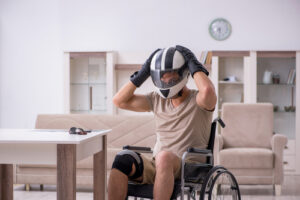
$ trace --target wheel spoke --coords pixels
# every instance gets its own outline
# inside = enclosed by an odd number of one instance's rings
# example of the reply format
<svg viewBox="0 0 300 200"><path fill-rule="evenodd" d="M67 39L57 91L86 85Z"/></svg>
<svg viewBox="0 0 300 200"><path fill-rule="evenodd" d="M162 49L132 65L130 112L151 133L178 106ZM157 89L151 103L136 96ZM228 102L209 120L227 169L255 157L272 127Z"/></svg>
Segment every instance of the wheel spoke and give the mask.
<svg viewBox="0 0 300 200"><path fill-rule="evenodd" d="M220 174L219 174L212 179L210 186L212 188L208 188L208 189L211 193L208 195L210 196L212 200L223 200L227 199L238 200L238 195L237 190L238 192L238 187L233 179L231 174L226 171L224 171Z"/></svg>

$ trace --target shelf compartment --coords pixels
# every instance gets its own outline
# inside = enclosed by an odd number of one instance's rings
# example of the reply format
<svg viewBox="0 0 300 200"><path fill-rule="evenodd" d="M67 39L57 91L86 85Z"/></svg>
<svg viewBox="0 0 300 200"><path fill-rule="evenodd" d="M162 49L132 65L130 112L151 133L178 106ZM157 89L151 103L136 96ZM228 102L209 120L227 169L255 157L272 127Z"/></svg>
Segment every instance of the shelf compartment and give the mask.
<svg viewBox="0 0 300 200"><path fill-rule="evenodd" d="M142 66L142 64L116 64L115 67L116 70L133 70L137 71L135 70L140 70Z"/></svg>
<svg viewBox="0 0 300 200"><path fill-rule="evenodd" d="M106 53L100 52L78 52L70 53L70 104L70 111L73 113L94 113L101 112L106 110L107 105L106 98L107 100L106 87L107 87L106 80Z"/></svg>
<svg viewBox="0 0 300 200"><path fill-rule="evenodd" d="M105 110L106 108L106 100L107 98L105 94L106 94L106 86L104 85L93 85L95 86L90 86L90 109L94 111L97 110Z"/></svg>
<svg viewBox="0 0 300 200"><path fill-rule="evenodd" d="M248 51L212 51L212 56L225 57L240 57L249 56L250 54L250 52Z"/></svg>
<svg viewBox="0 0 300 200"><path fill-rule="evenodd" d="M93 56L106 58L106 52L70 52L70 58L76 58L81 57L79 58L85 57L89 57Z"/></svg>
<svg viewBox="0 0 300 200"><path fill-rule="evenodd" d="M262 86L260 85L267 86L284 86L295 87L295 85L293 84L282 83L276 84L269 84L261 83L257 83L257 85Z"/></svg>
<svg viewBox="0 0 300 200"><path fill-rule="evenodd" d="M219 84L227 84L231 85L229 84L238 85L242 85L245 83L238 81L234 82L230 81L219 81Z"/></svg>
<svg viewBox="0 0 300 200"><path fill-rule="evenodd" d="M257 57L260 58L295 58L296 56L296 52L294 51L257 51Z"/></svg>
<svg viewBox="0 0 300 200"><path fill-rule="evenodd" d="M70 106L71 110L88 110L89 108L89 87L86 85L71 85L70 88Z"/></svg>

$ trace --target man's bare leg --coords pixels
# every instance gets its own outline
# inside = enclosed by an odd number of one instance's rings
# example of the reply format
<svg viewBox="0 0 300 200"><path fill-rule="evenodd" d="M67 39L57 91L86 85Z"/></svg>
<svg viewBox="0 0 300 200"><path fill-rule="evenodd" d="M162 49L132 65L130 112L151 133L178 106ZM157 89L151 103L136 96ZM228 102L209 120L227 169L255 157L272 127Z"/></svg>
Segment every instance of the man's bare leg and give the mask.
<svg viewBox="0 0 300 200"><path fill-rule="evenodd" d="M108 199L111 200L116 200L120 199L124 200L126 198L126 194L128 186L128 179L127 175L116 169L112 169L110 175L108 185Z"/></svg>
<svg viewBox="0 0 300 200"><path fill-rule="evenodd" d="M154 199L157 200L169 200L171 197L173 191L174 185L174 175L175 173L180 167L181 162L179 158L174 154L170 152L163 151L156 155L156 174L154 186Z"/></svg>
<svg viewBox="0 0 300 200"><path fill-rule="evenodd" d="M127 175L126 175L117 169L112 169L110 175L108 185L108 199L111 200L123 200L126 198L128 187L128 179ZM135 173L136 169L134 163L132 166L132 170L129 176L131 176ZM137 178L139 179L135 179L135 180L140 181L142 181L142 177Z"/></svg>

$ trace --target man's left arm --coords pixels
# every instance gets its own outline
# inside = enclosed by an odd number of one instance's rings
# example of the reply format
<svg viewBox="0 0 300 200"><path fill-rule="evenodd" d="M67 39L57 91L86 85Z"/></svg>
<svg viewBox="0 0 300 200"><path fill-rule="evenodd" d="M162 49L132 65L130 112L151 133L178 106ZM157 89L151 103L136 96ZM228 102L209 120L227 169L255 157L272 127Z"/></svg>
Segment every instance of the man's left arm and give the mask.
<svg viewBox="0 0 300 200"><path fill-rule="evenodd" d="M199 91L196 98L197 105L209 111L213 111L215 108L216 103L217 99L214 87L212 83L208 77L209 73L208 72L203 65L199 62L195 56L188 48L178 45L177 44L176 48L183 56L184 57L187 64L192 77L194 80Z"/></svg>
<svg viewBox="0 0 300 200"><path fill-rule="evenodd" d="M216 103L217 99L214 86L213 84L206 74L200 71L196 72L195 72L193 77L196 85L199 91L196 97L196 101L198 105L199 106L209 111L213 111L215 108Z"/></svg>

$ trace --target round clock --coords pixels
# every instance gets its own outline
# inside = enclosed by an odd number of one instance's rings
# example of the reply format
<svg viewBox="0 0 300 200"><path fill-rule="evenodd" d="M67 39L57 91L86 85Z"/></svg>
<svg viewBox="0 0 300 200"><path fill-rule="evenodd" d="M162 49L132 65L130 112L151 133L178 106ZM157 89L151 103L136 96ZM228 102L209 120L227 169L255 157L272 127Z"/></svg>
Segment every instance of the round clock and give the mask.
<svg viewBox="0 0 300 200"><path fill-rule="evenodd" d="M232 30L231 25L226 19L222 18L218 18L214 20L210 23L209 30L209 32L212 37L217 40L220 41L227 39L230 35Z"/></svg>

